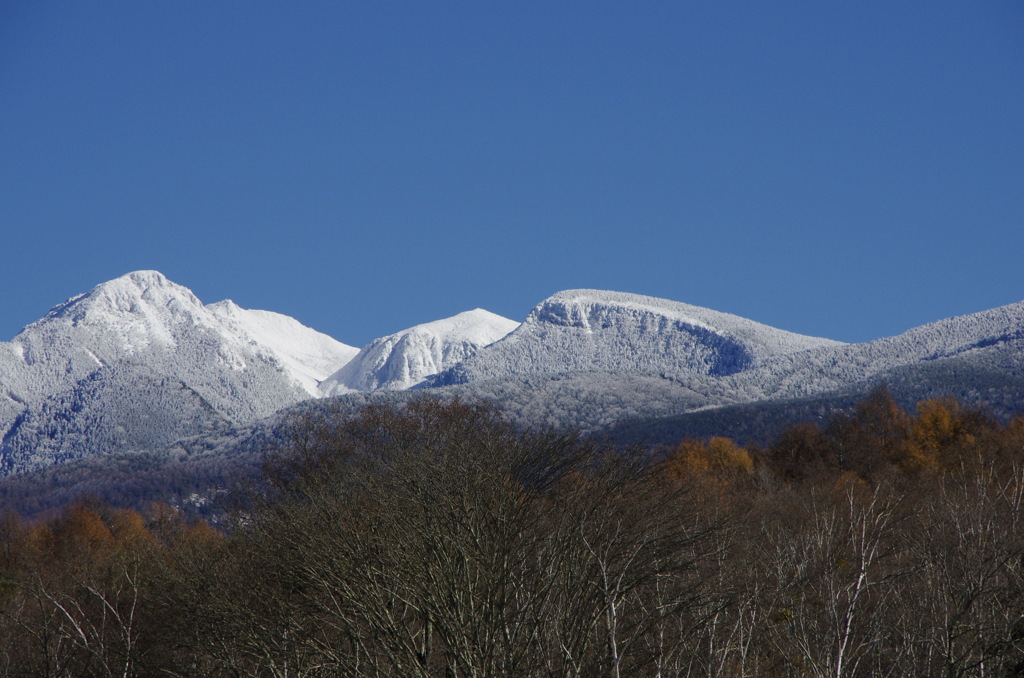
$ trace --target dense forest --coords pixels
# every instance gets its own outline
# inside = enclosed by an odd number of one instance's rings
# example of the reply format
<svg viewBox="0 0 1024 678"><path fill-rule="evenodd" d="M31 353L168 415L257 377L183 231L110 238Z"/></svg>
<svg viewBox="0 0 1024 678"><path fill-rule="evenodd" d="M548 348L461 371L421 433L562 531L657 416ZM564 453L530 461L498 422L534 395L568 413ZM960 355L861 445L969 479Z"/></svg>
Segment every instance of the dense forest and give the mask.
<svg viewBox="0 0 1024 678"><path fill-rule="evenodd" d="M371 405L353 418L303 418L291 443L268 455L260 481L235 497L231 522L213 527L160 504L140 512L84 499L50 517L26 520L10 512L0 518L0 676L358 676L373 677L810 676L1023 676L1024 659L1024 418L1003 423L951 400L928 400L906 413L883 388L827 423L792 425L764 448L744 447L725 437L683 441L666 449L622 451L568 432L520 430L488 407L423 398L401 407Z"/></svg>

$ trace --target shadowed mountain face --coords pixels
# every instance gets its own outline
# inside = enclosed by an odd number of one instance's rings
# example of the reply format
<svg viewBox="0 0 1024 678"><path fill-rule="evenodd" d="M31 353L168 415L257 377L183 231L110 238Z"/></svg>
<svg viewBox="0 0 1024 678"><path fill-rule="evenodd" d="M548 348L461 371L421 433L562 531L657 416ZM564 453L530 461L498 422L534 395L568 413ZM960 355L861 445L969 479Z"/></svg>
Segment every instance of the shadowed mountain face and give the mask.
<svg viewBox="0 0 1024 678"><path fill-rule="evenodd" d="M117 366L100 368L78 382L73 388L59 392L20 414L8 431L0 448L0 475L21 472L79 458L126 450L150 450L168 446L182 438L229 430L230 422L195 391L179 380L158 374L146 366L120 362Z"/></svg>

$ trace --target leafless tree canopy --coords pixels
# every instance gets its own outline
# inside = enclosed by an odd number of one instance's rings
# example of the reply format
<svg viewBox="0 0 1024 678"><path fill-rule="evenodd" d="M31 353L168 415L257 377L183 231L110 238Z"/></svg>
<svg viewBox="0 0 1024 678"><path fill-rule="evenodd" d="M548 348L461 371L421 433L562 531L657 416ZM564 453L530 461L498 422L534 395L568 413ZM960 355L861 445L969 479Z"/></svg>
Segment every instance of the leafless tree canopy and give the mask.
<svg viewBox="0 0 1024 678"><path fill-rule="evenodd" d="M823 430L805 424L785 432L768 450L745 449L724 438L685 441L657 456L610 450L561 432L516 430L487 407L422 399L400 410L370 406L358 416L296 420L291 445L268 456L264 483L249 495L228 533L187 521L166 505L141 514L83 501L50 520L28 524L10 513L0 518L0 676L357 676L373 677L810 676L1024 676L1024 421L1003 426L949 401L928 401L908 415L881 392Z"/></svg>

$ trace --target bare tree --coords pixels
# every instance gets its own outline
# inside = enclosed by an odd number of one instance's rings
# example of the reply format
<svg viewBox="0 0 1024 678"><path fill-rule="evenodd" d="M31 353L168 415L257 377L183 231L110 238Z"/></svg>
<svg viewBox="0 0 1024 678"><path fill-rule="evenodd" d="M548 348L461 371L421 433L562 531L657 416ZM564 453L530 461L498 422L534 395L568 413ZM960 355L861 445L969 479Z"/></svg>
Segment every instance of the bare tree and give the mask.
<svg viewBox="0 0 1024 678"><path fill-rule="evenodd" d="M841 498L819 495L814 497L808 511L808 523L795 534L773 533L767 539L775 565L777 594L775 617L785 632L776 635L782 657L801 671L820 678L839 678L856 675L862 664L870 661L869 654L885 641L884 611L896 581L907 573L895 537L902 497L882 488L871 490L852 483Z"/></svg>
<svg viewBox="0 0 1024 678"><path fill-rule="evenodd" d="M686 500L681 489L652 474L637 455L600 455L570 434L516 431L487 408L425 400L412 402L404 412L372 407L356 419L303 431L300 462L274 463L275 490L251 517L247 538L273 552L282 595L291 595L306 652L330 669L363 676L407 675L430 676L632 675L654 664L650 636L699 596L696 571L716 547L708 537L718 527ZM654 592L662 597L655 606L647 602Z"/></svg>
<svg viewBox="0 0 1024 678"><path fill-rule="evenodd" d="M953 677L1007 675L1021 659L1024 646L1024 590L1021 568L1024 555L1024 535L1022 521L1024 514L1024 479L1019 466L1000 475L993 468L954 472L939 478L929 502L922 502L922 512L910 536L915 559L921 566L906 619L914 634L916 671L921 675Z"/></svg>

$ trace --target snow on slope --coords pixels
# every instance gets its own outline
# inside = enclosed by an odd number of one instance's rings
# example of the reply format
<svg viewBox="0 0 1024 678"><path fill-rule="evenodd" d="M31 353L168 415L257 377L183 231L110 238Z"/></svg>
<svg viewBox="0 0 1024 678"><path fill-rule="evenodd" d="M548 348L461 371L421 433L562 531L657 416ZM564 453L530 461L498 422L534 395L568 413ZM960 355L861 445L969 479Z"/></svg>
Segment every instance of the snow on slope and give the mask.
<svg viewBox="0 0 1024 678"><path fill-rule="evenodd" d="M735 376L731 381L731 387L737 390L755 392L762 398L789 398L820 394L845 387L894 369L925 362L972 356L988 349L1005 350L1016 355L1016 346L1024 340L1024 301L973 314L946 319L913 328L899 335L863 343L821 347L804 353L775 356L753 370Z"/></svg>
<svg viewBox="0 0 1024 678"><path fill-rule="evenodd" d="M110 367L100 368L68 389L52 395L22 412L0 443L0 476L43 468L81 458L130 451L159 449L184 438L229 430L231 423L213 409L207 401L180 380L158 374L143 365L122 362Z"/></svg>
<svg viewBox="0 0 1024 678"><path fill-rule="evenodd" d="M268 311L242 309L229 299L206 306L208 310L218 317L240 337L246 338L253 346L278 360L311 396L317 396L319 383L350 361L360 352L357 348L341 343L326 335L306 327L291 317Z"/></svg>
<svg viewBox="0 0 1024 678"><path fill-rule="evenodd" d="M244 310L229 301L204 306L189 290L152 271L139 271L101 285L58 306L0 349L0 475L94 454L158 447L203 431L230 436L234 427L256 421L311 396L375 390L388 392L349 397L405 398L393 391L426 385L465 384L448 391L518 407L518 420L564 425L604 426L622 417L662 415L734 403L784 399L833 392L896 373L911 381L927 371L951 383L986 374L1024 376L1024 302L919 327L895 337L853 345L793 334L739 317L673 301L622 293L585 290L562 291L539 304L522 325L479 309L380 338L358 352L275 312Z"/></svg>
<svg viewBox="0 0 1024 678"><path fill-rule="evenodd" d="M361 350L358 355L321 385L323 395L335 395L355 391L408 389L420 384L428 377L451 367L475 354L479 349L501 339L520 324L482 309L475 309L452 317L416 326L391 335L376 339Z"/></svg>
<svg viewBox="0 0 1024 678"><path fill-rule="evenodd" d="M526 374L551 374L575 371L586 371L691 373L714 376L722 376L746 370L773 356L840 344L832 340L803 336L774 328L740 317L678 302L632 294L592 290L567 290L553 295L534 308L525 322L506 337L430 381L432 385L461 383Z"/></svg>

